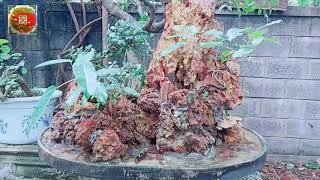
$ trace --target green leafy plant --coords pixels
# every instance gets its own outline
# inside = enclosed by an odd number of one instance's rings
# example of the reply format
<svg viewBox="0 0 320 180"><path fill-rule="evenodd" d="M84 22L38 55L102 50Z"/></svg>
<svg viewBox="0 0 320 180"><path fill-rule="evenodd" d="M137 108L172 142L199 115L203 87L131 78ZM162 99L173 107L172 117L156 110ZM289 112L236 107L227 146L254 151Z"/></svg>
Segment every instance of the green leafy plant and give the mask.
<svg viewBox="0 0 320 180"><path fill-rule="evenodd" d="M41 99L38 103L35 110L28 121L25 130L26 135L37 126L39 118L43 115L45 107L52 97L55 91L70 82L75 81L79 87L75 89L66 101L66 105L65 110L68 111L71 106L81 98L81 104L84 105L90 101L94 101L97 107L98 108L106 104L110 100L115 100L122 95L126 95L134 99L140 95L140 89L143 84L146 77L144 67L139 64L134 64L127 61L127 52L132 51L138 55L144 55L150 53L151 49L148 41L149 39L149 34L138 24L127 21L119 20L115 25L109 28L108 35L106 39L108 47L101 52L97 52L91 45L84 47L69 49L64 59L59 59L48 61L40 64L35 68L52 65L66 63L70 64L73 72L74 78L58 86L50 86L43 95ZM104 60L110 64L105 67ZM123 63L116 63L118 59ZM136 87L136 86L137 82L141 85Z"/></svg>
<svg viewBox="0 0 320 180"><path fill-rule="evenodd" d="M227 9L227 10L231 11L235 8L240 16L244 14L247 14L257 11L259 15L264 14L265 18L266 17L272 13L273 8L277 7L279 4L279 0L263 0L259 1L253 0L218 0L219 10Z"/></svg>
<svg viewBox="0 0 320 180"><path fill-rule="evenodd" d="M2 73L0 77L0 101L5 101L6 99L7 98L14 97L33 96L35 92L32 91L27 84L22 76L22 75L27 73L27 68L25 68L25 61L26 60L22 59L22 54L18 53L12 53L11 49L8 45L9 41L5 39L0 39L0 70Z"/></svg>
<svg viewBox="0 0 320 180"><path fill-rule="evenodd" d="M207 31L203 33L199 33L198 29L194 26L176 26L175 31L181 34L171 36L167 38L170 39L175 38L178 42L170 46L166 49L161 52L159 58L161 58L175 51L181 47L186 45L190 45L199 48L214 49L216 53L215 56L223 62L230 60L239 58L246 57L253 53L256 47L265 41L274 42L271 38L266 37L262 29L281 22L281 20L277 20L279 21L274 21L263 26L259 27L255 29L251 27L247 27L243 29L233 28L229 29L226 33L214 29ZM200 42L195 38L195 35L199 36L203 39ZM215 40L207 40L209 36L213 36Z"/></svg>
<svg viewBox="0 0 320 180"><path fill-rule="evenodd" d="M320 171L320 164L318 162L314 161L311 161L309 162L305 165L307 168Z"/></svg>
<svg viewBox="0 0 320 180"><path fill-rule="evenodd" d="M108 58L114 60L123 59L127 60L127 54L129 51L133 51L136 55L140 55L140 56L149 54L151 52L151 48L149 44L149 36L148 32L144 31L142 27L138 24L137 23L133 23L129 20L123 21L125 20L119 20L115 25L110 27L107 38L106 39L108 46L104 52L103 50L103 54L106 54Z"/></svg>
<svg viewBox="0 0 320 180"><path fill-rule="evenodd" d="M119 7L123 10L127 11L132 3L131 0L118 0Z"/></svg>
<svg viewBox="0 0 320 180"><path fill-rule="evenodd" d="M86 45L88 46L77 48L73 48L69 49L67 54L65 58L69 61L71 60L73 62L77 59L80 54L87 53L91 51L95 52L93 57L90 62L92 62L94 65L96 69L100 69L104 67L103 61L107 56L106 52L96 52L93 47L92 45ZM56 60L61 62L64 59L58 59L60 60ZM50 61L54 63L56 62L52 61Z"/></svg>
<svg viewBox="0 0 320 180"><path fill-rule="evenodd" d="M28 121L24 132L27 134L38 125L38 119L44 114L44 109L52 97L55 91L64 85L75 80L79 87L73 91L66 101L66 105L65 109L68 113L69 108L81 97L81 104L83 105L92 100L96 103L97 108L103 105L107 104L108 100L115 100L122 95L126 95L134 99L140 96L140 89L132 86L131 82L135 80L143 84L145 79L145 71L142 65L125 62L121 65L118 65L117 62L110 62L109 66L102 68L98 70L91 61L94 59L96 52L92 47L90 51L81 51L74 60L70 59L51 60L43 63L36 66L36 68L57 64L66 63L71 63L74 78L59 86L49 86L38 103L35 110L32 114L31 118Z"/></svg>

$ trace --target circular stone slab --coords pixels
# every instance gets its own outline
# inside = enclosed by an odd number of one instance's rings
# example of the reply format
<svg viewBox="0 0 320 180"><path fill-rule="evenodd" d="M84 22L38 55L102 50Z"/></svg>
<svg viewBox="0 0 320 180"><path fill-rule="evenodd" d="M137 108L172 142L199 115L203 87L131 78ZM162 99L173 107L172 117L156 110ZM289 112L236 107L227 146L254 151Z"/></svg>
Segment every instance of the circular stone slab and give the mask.
<svg viewBox="0 0 320 180"><path fill-rule="evenodd" d="M49 165L62 171L68 173L72 173L83 176L95 178L118 180L119 179L141 179L145 180L164 179L217 179L224 180L237 179L248 175L254 173L262 168L266 160L266 145L264 140L260 135L253 131L248 129L244 129L246 142L234 145L222 145L215 147L216 155L215 159L205 158L187 158L177 155L164 155L162 160L143 160L136 164L134 160L127 160L124 162L112 163L108 162L101 163L89 162L88 157L84 158L84 154L77 147L63 144L57 144L50 141L51 130L47 129L42 135L38 141L39 149L39 157Z"/></svg>

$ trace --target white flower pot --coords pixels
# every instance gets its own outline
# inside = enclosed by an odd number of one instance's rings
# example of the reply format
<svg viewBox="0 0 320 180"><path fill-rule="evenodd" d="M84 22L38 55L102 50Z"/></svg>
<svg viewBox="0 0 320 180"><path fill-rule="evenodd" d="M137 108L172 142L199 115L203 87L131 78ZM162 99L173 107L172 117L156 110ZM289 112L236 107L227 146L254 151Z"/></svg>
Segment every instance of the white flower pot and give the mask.
<svg viewBox="0 0 320 180"><path fill-rule="evenodd" d="M24 132L26 121L30 118L33 111L37 103L40 100L41 96L35 97L12 98L8 98L5 102L0 102L0 143L9 144L28 144L35 143L40 135L44 130L50 126L53 114L54 109L54 105L57 99L62 96L62 91L56 91L53 97L47 107L46 107L44 116L40 118L37 128L31 130L27 137L26 133Z"/></svg>

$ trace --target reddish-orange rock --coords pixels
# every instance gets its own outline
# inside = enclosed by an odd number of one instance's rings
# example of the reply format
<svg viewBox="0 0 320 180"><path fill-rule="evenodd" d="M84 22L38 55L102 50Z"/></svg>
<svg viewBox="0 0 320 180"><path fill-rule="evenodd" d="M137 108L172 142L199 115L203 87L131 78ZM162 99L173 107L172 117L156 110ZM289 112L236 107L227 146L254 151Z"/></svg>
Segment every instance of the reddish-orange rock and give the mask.
<svg viewBox="0 0 320 180"><path fill-rule="evenodd" d="M225 143L230 144L234 144L239 143L243 141L244 134L242 133L244 133L240 126L235 126L231 128L225 130L225 133L223 133L223 139Z"/></svg>
<svg viewBox="0 0 320 180"><path fill-rule="evenodd" d="M76 134L75 139L76 144L86 151L90 151L91 149L92 143L91 136L93 133L101 128L101 124L97 121L91 120L81 120L77 126L77 130Z"/></svg>
<svg viewBox="0 0 320 180"><path fill-rule="evenodd" d="M97 138L94 143L93 148L93 153L95 156L96 161L108 161L116 159L126 154L127 152L127 145L126 145L121 142L119 137L115 131L111 129L106 129L102 131L102 132Z"/></svg>

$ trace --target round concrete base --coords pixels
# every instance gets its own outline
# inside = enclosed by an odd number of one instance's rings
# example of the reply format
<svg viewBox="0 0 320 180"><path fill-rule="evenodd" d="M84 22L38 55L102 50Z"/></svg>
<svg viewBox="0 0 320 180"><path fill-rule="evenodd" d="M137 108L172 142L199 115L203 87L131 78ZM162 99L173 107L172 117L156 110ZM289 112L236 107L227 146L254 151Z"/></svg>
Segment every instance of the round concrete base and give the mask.
<svg viewBox="0 0 320 180"><path fill-rule="evenodd" d="M50 141L51 130L47 129L38 141L40 158L46 162L47 164L64 172L69 173L77 174L82 176L105 179L164 179L218 179L222 180L239 179L254 173L263 167L266 159L266 147L264 139L254 131L244 128L246 141L240 144L230 145L221 145L216 147L216 157L213 159L205 158L195 160L177 155L164 155L162 160L143 160L137 163L133 160L120 161L116 163L98 163L90 162L91 158L80 151L77 147L63 144L57 144Z"/></svg>

